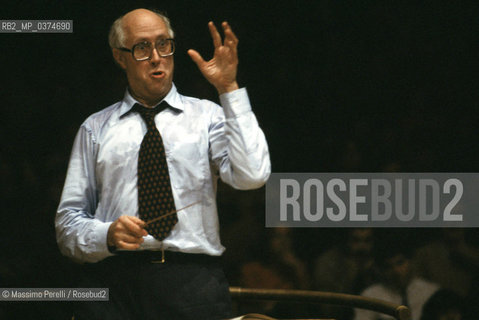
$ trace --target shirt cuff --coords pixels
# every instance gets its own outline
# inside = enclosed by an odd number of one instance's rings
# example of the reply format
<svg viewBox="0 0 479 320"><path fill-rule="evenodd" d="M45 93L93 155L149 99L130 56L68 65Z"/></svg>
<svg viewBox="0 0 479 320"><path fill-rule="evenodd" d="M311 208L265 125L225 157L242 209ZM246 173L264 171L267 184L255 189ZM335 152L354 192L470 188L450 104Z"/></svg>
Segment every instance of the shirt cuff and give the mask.
<svg viewBox="0 0 479 320"><path fill-rule="evenodd" d="M95 249L95 259L93 260L99 261L114 255L113 253L109 251L107 243L107 238L108 230L112 222L102 222L96 224L94 228L93 233L95 236L93 240L94 245Z"/></svg>
<svg viewBox="0 0 479 320"><path fill-rule="evenodd" d="M226 118L235 118L240 115L247 112L251 112L251 107L249 99L246 88L241 88L230 92L224 93L219 96L220 102L225 114Z"/></svg>

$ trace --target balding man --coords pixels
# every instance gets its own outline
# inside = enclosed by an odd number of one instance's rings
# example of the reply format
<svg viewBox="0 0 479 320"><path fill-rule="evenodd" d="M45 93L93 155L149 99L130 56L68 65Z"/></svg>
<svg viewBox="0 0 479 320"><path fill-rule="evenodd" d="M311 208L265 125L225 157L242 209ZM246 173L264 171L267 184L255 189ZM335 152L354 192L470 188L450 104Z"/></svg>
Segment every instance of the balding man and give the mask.
<svg viewBox="0 0 479 320"><path fill-rule="evenodd" d="M227 22L223 22L224 42L212 21L208 24L215 48L214 57L207 62L194 50L187 51L204 76L219 92L222 108L212 102L180 95L173 83L175 41L170 22L164 15L144 9L129 12L115 21L110 31L109 40L115 62L126 72L128 87L122 100L92 115L82 124L75 140L62 196L55 222L58 243L62 254L85 264L86 271L81 287L109 287L110 302L83 303L76 309L76 319L217 319L229 317L231 312L228 285L218 261L224 250L219 238L219 228L215 196L218 177L238 190L262 187L270 173L270 162L266 140L251 109L246 90L239 88L236 81L238 40Z"/></svg>

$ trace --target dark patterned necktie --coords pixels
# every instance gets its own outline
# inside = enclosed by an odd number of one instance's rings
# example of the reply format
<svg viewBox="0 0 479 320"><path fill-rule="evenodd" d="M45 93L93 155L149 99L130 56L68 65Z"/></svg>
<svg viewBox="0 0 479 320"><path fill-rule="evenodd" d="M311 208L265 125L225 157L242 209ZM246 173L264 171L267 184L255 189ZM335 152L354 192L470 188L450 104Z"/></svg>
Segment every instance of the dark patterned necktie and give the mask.
<svg viewBox="0 0 479 320"><path fill-rule="evenodd" d="M159 217L176 210L171 188L170 180L163 142L160 134L155 124L154 119L155 115L168 106L167 102L162 102L158 107L149 109L137 104L134 105L132 110L139 113L147 125L147 131L142 141L140 148L138 162L138 179L137 183L138 191L138 201L140 218L146 222ZM167 237L178 220L176 213L167 216L155 222L149 224L145 227L146 231L160 241Z"/></svg>

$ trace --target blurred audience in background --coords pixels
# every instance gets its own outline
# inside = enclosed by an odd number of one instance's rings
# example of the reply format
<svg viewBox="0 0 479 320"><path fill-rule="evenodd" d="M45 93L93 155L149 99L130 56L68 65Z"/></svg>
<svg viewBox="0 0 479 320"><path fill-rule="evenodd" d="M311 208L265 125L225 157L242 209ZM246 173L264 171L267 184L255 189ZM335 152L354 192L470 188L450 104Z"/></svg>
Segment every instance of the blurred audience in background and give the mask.
<svg viewBox="0 0 479 320"><path fill-rule="evenodd" d="M361 294L362 296L385 300L397 304L404 305L410 308L412 320L420 320L423 306L434 293L439 289L439 285L426 280L417 276L414 271L411 258L412 251L411 242L405 236L399 232L393 232L380 243L376 246L375 255L378 263L381 269L382 280L366 288ZM392 317L368 310L355 309L355 320L369 320L392 319Z"/></svg>
<svg viewBox="0 0 479 320"><path fill-rule="evenodd" d="M429 242L417 249L414 259L415 266L419 275L427 279L437 283L444 289L448 289L459 297L464 300L467 306L465 316L474 319L477 315L479 311L479 249L477 246L477 229L447 228L439 230L438 235Z"/></svg>
<svg viewBox="0 0 479 320"><path fill-rule="evenodd" d="M474 277L479 270L479 249L471 245L466 239L466 230L461 228L445 228L440 230L439 237L417 249L414 259L415 266L418 274L425 278L440 284L444 288L449 289L464 298L468 296L474 283Z"/></svg>
<svg viewBox="0 0 479 320"><path fill-rule="evenodd" d="M374 233L373 229L367 228L352 228L346 230L345 241L328 250L322 254L315 260L313 272L314 280L314 289L321 291L326 291L353 294L358 294L367 287L379 280L379 271L374 259L373 251L375 243ZM352 317L353 310L349 308L321 305L321 316L326 316L344 319L348 319Z"/></svg>
<svg viewBox="0 0 479 320"><path fill-rule="evenodd" d="M310 289L310 285L309 276L306 263L299 258L295 250L292 234L293 229L287 228L275 228L271 229L267 229L261 242L257 244L256 248L248 260L240 268L239 282L240 286L251 288L282 289ZM279 318L287 318L303 316L309 316L309 310L302 305L294 303L277 303L272 301L270 302L259 302L245 306L240 306L240 313L258 312Z"/></svg>
<svg viewBox="0 0 479 320"><path fill-rule="evenodd" d="M441 289L434 293L430 298L423 307L422 311L422 315L420 320L461 320L465 319L465 304L463 299L457 294L450 290L446 289ZM468 319L473 319L478 318L474 316Z"/></svg>

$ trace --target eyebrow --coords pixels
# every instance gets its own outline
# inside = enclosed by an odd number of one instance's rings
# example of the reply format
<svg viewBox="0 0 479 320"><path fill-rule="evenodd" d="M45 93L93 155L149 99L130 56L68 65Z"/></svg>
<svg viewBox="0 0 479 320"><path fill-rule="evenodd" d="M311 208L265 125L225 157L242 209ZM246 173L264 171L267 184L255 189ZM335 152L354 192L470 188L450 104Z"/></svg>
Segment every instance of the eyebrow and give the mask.
<svg viewBox="0 0 479 320"><path fill-rule="evenodd" d="M171 38L169 34L167 33L163 34L161 34L156 37L155 42L161 39L169 39ZM144 37L142 37L137 40L133 42L136 44L136 43L145 42L150 42L150 40Z"/></svg>

